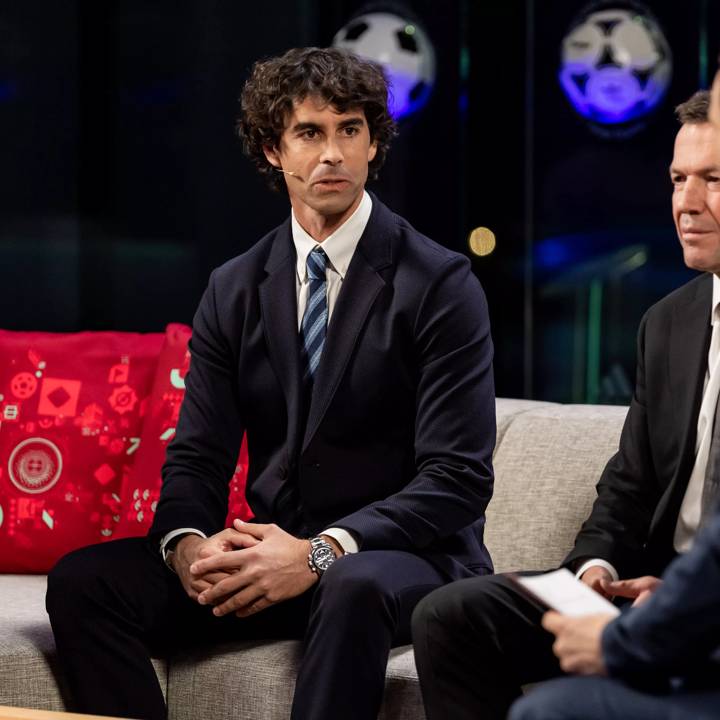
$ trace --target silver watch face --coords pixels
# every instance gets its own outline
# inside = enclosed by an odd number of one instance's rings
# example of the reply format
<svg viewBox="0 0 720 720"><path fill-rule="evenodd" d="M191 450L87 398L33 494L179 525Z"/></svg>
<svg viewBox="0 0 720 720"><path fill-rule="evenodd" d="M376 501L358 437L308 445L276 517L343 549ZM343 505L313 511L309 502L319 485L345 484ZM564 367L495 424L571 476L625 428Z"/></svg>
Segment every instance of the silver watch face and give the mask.
<svg viewBox="0 0 720 720"><path fill-rule="evenodd" d="M312 556L312 560L316 567L322 572L328 569L331 564L336 560L335 555L330 545L328 544L325 544L313 549L311 554Z"/></svg>

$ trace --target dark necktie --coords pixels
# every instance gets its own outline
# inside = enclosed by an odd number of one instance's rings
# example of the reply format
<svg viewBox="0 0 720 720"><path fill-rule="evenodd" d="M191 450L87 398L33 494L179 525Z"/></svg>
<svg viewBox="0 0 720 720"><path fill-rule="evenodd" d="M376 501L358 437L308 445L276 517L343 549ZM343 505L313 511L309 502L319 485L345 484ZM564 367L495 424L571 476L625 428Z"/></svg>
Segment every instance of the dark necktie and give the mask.
<svg viewBox="0 0 720 720"><path fill-rule="evenodd" d="M303 380L311 385L314 379L316 370L319 364L325 340L328 319L326 270L327 256L321 248L315 248L307 257L307 270L309 281L309 286L307 302L301 325L301 356L303 375Z"/></svg>
<svg viewBox="0 0 720 720"><path fill-rule="evenodd" d="M720 495L719 491L720 485L720 400L717 404L714 419L713 432L709 451L701 502L701 509L700 528L704 525L713 513Z"/></svg>

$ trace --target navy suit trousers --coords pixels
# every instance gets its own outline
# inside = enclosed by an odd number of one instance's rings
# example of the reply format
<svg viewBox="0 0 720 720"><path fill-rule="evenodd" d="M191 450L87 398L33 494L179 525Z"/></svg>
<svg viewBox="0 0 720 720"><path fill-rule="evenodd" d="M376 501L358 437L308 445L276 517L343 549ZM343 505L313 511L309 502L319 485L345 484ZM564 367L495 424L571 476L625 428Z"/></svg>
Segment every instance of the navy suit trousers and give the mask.
<svg viewBox="0 0 720 720"><path fill-rule="evenodd" d="M49 575L47 604L61 664L77 711L150 720L163 720L167 714L162 692L150 660L151 656L165 656L202 645L238 640L304 639L304 653L297 681L292 713L294 720L330 718L376 718L381 704L390 647L410 643L410 620L414 607L423 596L447 581L427 560L401 551L368 551L341 557L307 593L246 618L212 616L211 610L188 599L177 576L165 566L156 547L143 537L86 547L64 557Z"/></svg>

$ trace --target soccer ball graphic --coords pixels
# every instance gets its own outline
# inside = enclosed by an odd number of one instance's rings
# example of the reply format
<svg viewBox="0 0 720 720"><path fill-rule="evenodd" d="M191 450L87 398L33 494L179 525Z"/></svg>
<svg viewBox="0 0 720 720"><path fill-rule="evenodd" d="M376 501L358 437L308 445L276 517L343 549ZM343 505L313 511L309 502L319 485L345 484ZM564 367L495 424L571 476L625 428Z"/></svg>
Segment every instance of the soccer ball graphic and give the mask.
<svg viewBox="0 0 720 720"><path fill-rule="evenodd" d="M658 24L650 14L629 7L625 8L593 10L580 15L563 41L562 64L559 77L562 88L575 109L585 118L604 125L615 125L632 122L646 115L659 105L669 86L672 74L672 58L669 46Z"/></svg>
<svg viewBox="0 0 720 720"><path fill-rule="evenodd" d="M379 63L383 66L391 84L390 111L394 118L399 119L412 113L424 106L430 95L435 78L435 51L426 34L418 24L391 13L374 12L355 17L336 33L332 44Z"/></svg>

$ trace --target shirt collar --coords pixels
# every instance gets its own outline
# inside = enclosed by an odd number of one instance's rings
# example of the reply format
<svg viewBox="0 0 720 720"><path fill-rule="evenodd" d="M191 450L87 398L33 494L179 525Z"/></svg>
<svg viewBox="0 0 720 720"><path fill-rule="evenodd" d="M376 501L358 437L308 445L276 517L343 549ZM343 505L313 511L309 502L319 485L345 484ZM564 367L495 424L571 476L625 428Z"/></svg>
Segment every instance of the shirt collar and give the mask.
<svg viewBox="0 0 720 720"><path fill-rule="evenodd" d="M361 202L351 216L333 233L320 244L305 231L297 220L294 211L291 211L291 223L292 235L297 257L297 272L300 283L305 282L307 275L307 257L310 252L317 247L321 247L326 254L333 269L340 275L343 280L358 243L364 231L370 216L372 208L372 201L367 192L363 191Z"/></svg>
<svg viewBox="0 0 720 720"><path fill-rule="evenodd" d="M712 324L720 323L720 277L713 273L713 291L712 298L711 317L710 319Z"/></svg>

